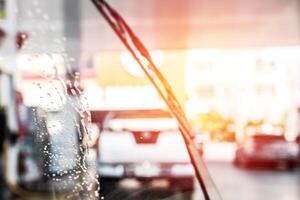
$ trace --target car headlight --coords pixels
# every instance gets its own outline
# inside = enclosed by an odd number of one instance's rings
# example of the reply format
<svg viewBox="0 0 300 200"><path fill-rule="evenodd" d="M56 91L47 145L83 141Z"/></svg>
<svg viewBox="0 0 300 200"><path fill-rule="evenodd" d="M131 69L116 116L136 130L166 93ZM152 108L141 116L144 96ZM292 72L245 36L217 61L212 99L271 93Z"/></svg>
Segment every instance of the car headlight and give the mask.
<svg viewBox="0 0 300 200"><path fill-rule="evenodd" d="M124 167L121 165L116 165L104 164L100 164L98 168L98 172L100 176L116 177L120 177L124 175Z"/></svg>
<svg viewBox="0 0 300 200"><path fill-rule="evenodd" d="M171 174L177 176L193 176L194 174L194 170L192 165L190 164L174 164L176 165L172 166L171 170Z"/></svg>
<svg viewBox="0 0 300 200"><path fill-rule="evenodd" d="M293 156L297 156L299 154L299 150L298 145L290 144L290 146L289 146L287 151L288 151L289 154Z"/></svg>
<svg viewBox="0 0 300 200"><path fill-rule="evenodd" d="M161 172L160 166L159 165L148 162L145 162L139 165L136 165L134 169L134 173L136 176L143 177L152 177L159 176Z"/></svg>

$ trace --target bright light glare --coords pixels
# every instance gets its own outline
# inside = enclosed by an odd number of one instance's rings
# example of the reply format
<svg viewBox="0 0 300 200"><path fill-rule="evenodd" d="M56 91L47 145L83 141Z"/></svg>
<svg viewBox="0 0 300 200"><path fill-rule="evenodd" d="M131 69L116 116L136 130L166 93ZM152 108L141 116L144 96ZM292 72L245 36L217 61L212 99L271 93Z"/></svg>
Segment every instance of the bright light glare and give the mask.
<svg viewBox="0 0 300 200"><path fill-rule="evenodd" d="M134 59L131 54L127 51L123 51L125 52L121 52L120 56L121 62L122 65L127 72L133 76L138 77L144 77L145 75L143 71L138 64ZM150 52L150 54L153 60L157 67L159 67L162 65L163 61L163 51L159 50L154 51ZM143 59L142 62L146 63L145 59L144 61Z"/></svg>
<svg viewBox="0 0 300 200"><path fill-rule="evenodd" d="M296 90L295 82L292 78L294 73L294 65L298 58L299 51L299 47L290 47L288 48L243 49L237 49L193 50L187 51L186 74L186 89L189 100L187 106L188 109L193 111L206 112L213 110L220 112L222 115L232 117L241 117L245 119L265 119L276 122L280 121L284 115L288 112L291 107L296 107L293 95L297 93ZM258 66L258 60L262 61Z"/></svg>

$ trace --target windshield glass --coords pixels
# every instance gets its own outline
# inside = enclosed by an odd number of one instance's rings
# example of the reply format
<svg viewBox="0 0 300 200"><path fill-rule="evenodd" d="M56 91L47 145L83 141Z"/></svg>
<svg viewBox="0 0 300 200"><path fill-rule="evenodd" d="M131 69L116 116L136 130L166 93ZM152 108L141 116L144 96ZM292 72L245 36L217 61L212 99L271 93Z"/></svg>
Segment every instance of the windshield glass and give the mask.
<svg viewBox="0 0 300 200"><path fill-rule="evenodd" d="M227 0L218 2L205 0L153 0L149 1L129 0L0 0L0 200L30 199L103 200L199 200L233 200L298 199L300 191L300 126L300 60L299 23L300 9L298 0L281 1L269 0L260 2Z"/></svg>

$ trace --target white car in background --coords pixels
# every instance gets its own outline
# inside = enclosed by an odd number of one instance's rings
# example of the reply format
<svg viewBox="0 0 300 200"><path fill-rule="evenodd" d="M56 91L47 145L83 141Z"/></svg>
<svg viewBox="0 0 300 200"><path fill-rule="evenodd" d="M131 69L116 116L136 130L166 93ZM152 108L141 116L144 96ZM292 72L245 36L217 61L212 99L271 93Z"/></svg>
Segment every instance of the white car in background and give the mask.
<svg viewBox="0 0 300 200"><path fill-rule="evenodd" d="M168 112L164 110L156 109L158 110L134 110L112 111L107 111L103 119L100 135L99 146L99 159L98 172L101 178L101 182L117 183L121 178L133 178L142 182L148 183L157 179L165 179L169 184L170 188L175 188L182 192L193 191L193 183L194 171L192 166L183 140L178 128L176 120L172 118ZM109 185L104 183L103 186ZM109 187L113 187L111 184Z"/></svg>

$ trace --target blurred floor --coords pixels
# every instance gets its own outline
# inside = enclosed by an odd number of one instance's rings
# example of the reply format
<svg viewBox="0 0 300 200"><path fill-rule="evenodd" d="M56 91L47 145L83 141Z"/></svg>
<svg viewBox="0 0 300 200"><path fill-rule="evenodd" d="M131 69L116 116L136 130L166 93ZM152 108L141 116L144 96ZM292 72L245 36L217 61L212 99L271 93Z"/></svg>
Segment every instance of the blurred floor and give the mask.
<svg viewBox="0 0 300 200"><path fill-rule="evenodd" d="M209 170L217 185L224 200L299 200L300 194L300 169L292 171L260 169L240 169L235 167L229 162L209 162L208 165ZM133 199L162 199L166 200L171 199L184 199L184 195L179 193L176 195L168 193L168 190L156 189L149 187L145 187L137 190L119 188L113 191L112 192L122 199L132 200ZM0 198L4 200L7 193L7 190L1 178L0 187ZM194 199L201 199L201 191L197 188L193 195ZM21 198L12 198L15 200ZM115 195L114 199L118 199ZM43 197L39 198L43 200Z"/></svg>
<svg viewBox="0 0 300 200"><path fill-rule="evenodd" d="M216 162L208 163L208 168L224 200L292 200L300 200L300 168L296 169L293 171L278 170L260 169L241 169L234 167L231 163L227 162L218 163Z"/></svg>
<svg viewBox="0 0 300 200"><path fill-rule="evenodd" d="M280 170L262 169L243 169L237 168L230 163L232 162L208 162L208 168L224 200L296 200L300 200L300 168L296 169L293 171ZM148 188L144 188L137 191L123 190L120 188L112 192L114 199L162 199L166 200L173 199L184 199L183 195L179 193L177 195L169 194L165 189L165 191ZM202 198L200 188L197 188L193 195L193 200L198 200ZM139 193L139 198L133 197Z"/></svg>

